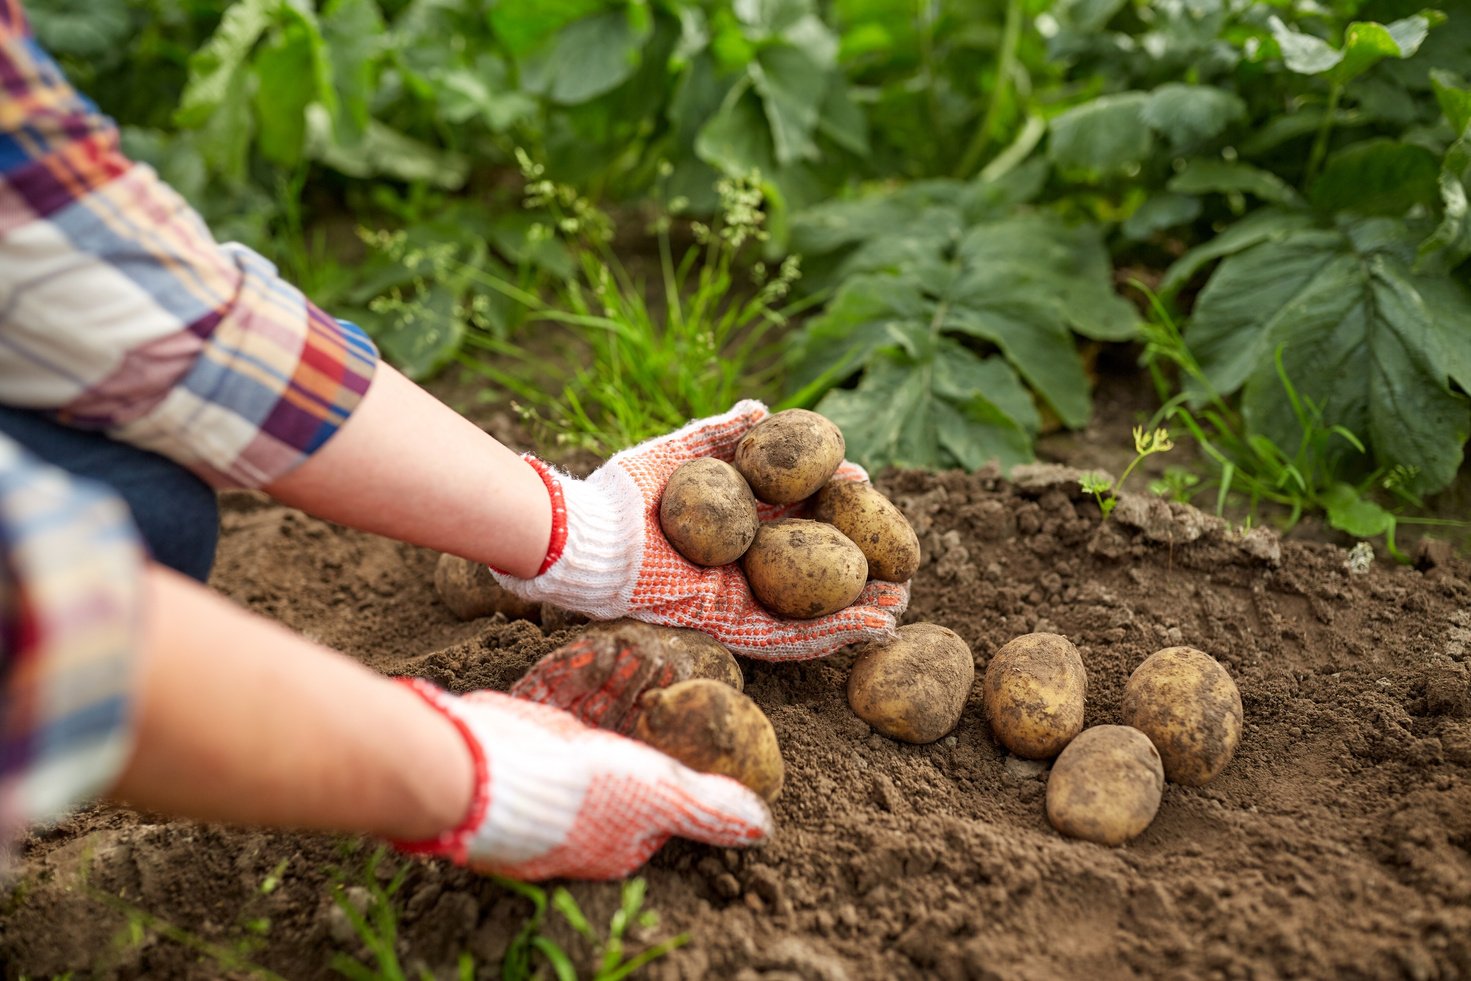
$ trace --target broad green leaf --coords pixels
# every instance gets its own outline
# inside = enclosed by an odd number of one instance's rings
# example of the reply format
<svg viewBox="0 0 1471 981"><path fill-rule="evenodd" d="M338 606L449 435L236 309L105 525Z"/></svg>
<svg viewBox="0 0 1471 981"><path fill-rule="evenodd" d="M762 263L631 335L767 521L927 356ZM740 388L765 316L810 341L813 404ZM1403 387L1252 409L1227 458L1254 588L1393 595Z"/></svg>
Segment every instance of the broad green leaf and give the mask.
<svg viewBox="0 0 1471 981"><path fill-rule="evenodd" d="M1242 408L1249 431L1281 447L1295 447L1303 437L1302 426L1277 373L1274 357L1279 348L1287 376L1302 398L1319 408L1323 426L1342 426L1363 438L1372 456L1361 468L1403 466L1417 470L1411 491L1429 492L1445 485L1456 474L1471 425L1471 403L1450 388L1451 371L1471 371L1446 353L1465 349L1468 329L1463 313L1458 321L1446 311L1471 302L1463 287L1446 294L1449 280L1418 280L1408 271L1408 232L1396 222L1377 219L1333 229L1303 229L1227 257L1200 295L1185 336L1214 387L1225 395L1242 386ZM1356 463L1357 452L1345 440L1340 447L1344 465ZM1459 304L1448 304L1446 297L1459 294Z"/></svg>
<svg viewBox="0 0 1471 981"><path fill-rule="evenodd" d="M1167 183L1168 190L1180 194L1196 194L1219 193L1225 194L1246 193L1268 202L1287 205L1300 204L1300 198L1292 186L1272 172L1242 162L1203 158L1195 158L1188 161L1185 168Z"/></svg>
<svg viewBox="0 0 1471 981"><path fill-rule="evenodd" d="M182 128L197 128L203 126L225 102L238 92L239 81L237 77L256 44L274 21L280 0L241 0L228 7L210 40L189 58L189 77L176 114L176 121Z"/></svg>
<svg viewBox="0 0 1471 981"><path fill-rule="evenodd" d="M1121 224L1121 231L1125 237L1133 241L1143 241L1159 231L1177 227L1193 221L1201 214L1202 206L1199 198L1191 195L1166 192L1151 195Z"/></svg>
<svg viewBox="0 0 1471 981"><path fill-rule="evenodd" d="M699 131L695 140L695 150L698 156L725 174L736 176L757 172L769 175L775 171L776 165L766 118L762 114L761 101L753 93L727 101Z"/></svg>
<svg viewBox="0 0 1471 981"><path fill-rule="evenodd" d="M1356 538L1365 539L1374 538L1391 530L1397 524L1394 515L1374 503L1363 498L1355 488L1340 481L1332 485L1321 497L1330 525Z"/></svg>
<svg viewBox="0 0 1471 981"><path fill-rule="evenodd" d="M848 86L839 78L830 78L823 104L818 116L817 127L822 134L844 149L861 156L867 155L870 149L867 119L864 113L853 100Z"/></svg>
<svg viewBox="0 0 1471 981"><path fill-rule="evenodd" d="M581 104L610 91L629 79L639 67L643 46L649 35L649 28L636 26L625 11L609 11L578 20L560 29L547 48L528 60L523 67L522 83L527 91L543 95L562 105Z"/></svg>
<svg viewBox="0 0 1471 981"><path fill-rule="evenodd" d="M925 361L917 363L896 353L875 361L856 388L832 390L816 407L843 430L850 457L874 470L889 466L940 469L959 467L973 470L993 461L1005 468L1031 459L1031 433L992 401L992 396L1006 401L1026 397L1010 368L997 358L982 359L955 344L943 344Z"/></svg>
<svg viewBox="0 0 1471 981"><path fill-rule="evenodd" d="M1280 18L1274 15L1269 18L1270 30L1279 47L1284 63L1289 70L1301 74L1312 75L1323 74L1337 66L1343 59L1343 53L1322 39L1296 30L1283 23Z"/></svg>
<svg viewBox="0 0 1471 981"><path fill-rule="evenodd" d="M243 185L246 180L250 145L255 133L255 117L251 110L251 98L255 77L245 64L235 66L223 79L224 86L216 103L197 129L197 145L210 170L219 175L228 185Z"/></svg>
<svg viewBox="0 0 1471 981"><path fill-rule="evenodd" d="M1239 149L1244 156L1255 158L1265 156L1290 141L1309 138L1320 129L1326 114L1324 109L1312 105L1286 115L1280 115L1269 119L1251 135L1242 141ZM1337 127L1351 126L1363 122L1363 114L1355 110L1339 109L1333 115L1333 125Z"/></svg>
<svg viewBox="0 0 1471 981"><path fill-rule="evenodd" d="M1471 124L1471 86L1461 77L1444 69L1437 68L1431 70L1429 74L1433 89L1443 113L1454 133L1464 133Z"/></svg>
<svg viewBox="0 0 1471 981"><path fill-rule="evenodd" d="M520 122L533 118L537 109L536 100L511 86L505 62L487 51L477 57L473 68L453 67L437 75L437 88L440 110L448 121L459 124L477 118L492 132L499 133L505 132Z"/></svg>
<svg viewBox="0 0 1471 981"><path fill-rule="evenodd" d="M1231 125L1246 116L1246 106L1242 99L1233 93L1212 86L1183 84L1171 82L1154 89L1141 108L1142 120L1165 138L1177 149L1193 147L1219 135Z"/></svg>
<svg viewBox="0 0 1471 981"><path fill-rule="evenodd" d="M1314 205L1326 212L1347 211L1368 215L1403 216L1411 207L1431 205L1437 197L1440 163L1435 154L1420 146L1386 139L1374 139L1353 144L1333 155L1309 192Z"/></svg>
<svg viewBox="0 0 1471 981"><path fill-rule="evenodd" d="M258 122L258 148L267 161L289 168L300 161L303 155L306 126L305 115L307 106L316 99L313 43L307 27L298 22L282 30L258 51L251 65L256 79L253 101Z"/></svg>
<svg viewBox="0 0 1471 981"><path fill-rule="evenodd" d="M132 26L129 3L125 0L51 0L45 3L28 3L27 9L32 27L43 46L52 54L94 58L114 51L128 42Z"/></svg>
<svg viewBox="0 0 1471 981"><path fill-rule="evenodd" d="M334 135L337 141L346 146L356 145L366 131L375 84L375 63L383 41L384 25L375 0L336 0L325 7L321 17L321 30L331 64L333 87L337 95L338 109L334 116Z"/></svg>
<svg viewBox="0 0 1471 981"><path fill-rule="evenodd" d="M769 125L777 161L783 165L816 157L818 152L813 136L828 85L827 72L800 49L783 44L766 47L748 68L755 89L760 96Z"/></svg>
<svg viewBox="0 0 1471 981"><path fill-rule="evenodd" d="M1185 253L1168 268L1158 290L1163 295L1172 295L1193 278L1198 271L1216 260L1248 249L1261 243L1279 239L1291 233L1312 226L1312 219L1304 213L1268 208L1254 212L1214 237Z"/></svg>
<svg viewBox="0 0 1471 981"><path fill-rule="evenodd" d="M1064 173L1086 179L1099 180L1134 172L1149 155L1153 146L1152 132L1141 114L1150 97L1144 92L1127 92L1103 96L1068 110L1052 121L1048 152L1050 160Z"/></svg>
<svg viewBox="0 0 1471 981"><path fill-rule="evenodd" d="M1385 25L1375 22L1355 22L1350 24L1345 33L1342 61L1327 74L1331 80L1343 83L1359 75L1385 58L1409 58L1417 51L1427 36L1432 25L1430 17L1425 14L1418 14ZM1436 12L1440 20L1444 17Z"/></svg>
<svg viewBox="0 0 1471 981"><path fill-rule="evenodd" d="M1081 33L1094 33L1102 30L1105 26L1126 4L1126 0L1058 0L1052 7L1052 13L1060 20Z"/></svg>
<svg viewBox="0 0 1471 981"><path fill-rule="evenodd" d="M1467 123L1461 137L1448 150L1438 178L1442 209L1441 221L1420 247L1416 267L1418 272L1430 274L1446 274L1471 256L1471 192L1471 122Z"/></svg>
<svg viewBox="0 0 1471 981"><path fill-rule="evenodd" d="M567 25L605 9L607 5L601 0L500 0L489 7L488 19L499 40L512 55L519 57L530 52Z"/></svg>
<svg viewBox="0 0 1471 981"><path fill-rule="evenodd" d="M775 35L786 31L814 13L812 0L732 0L731 9L742 23L757 30L761 36Z"/></svg>
<svg viewBox="0 0 1471 981"><path fill-rule="evenodd" d="M457 188L463 184L469 168L468 160L460 154L442 150L412 138L375 120L371 120L360 145L350 149L338 146L331 140L331 120L325 113L312 111L321 107L313 107L308 113L308 136L314 157L345 175L360 178L387 176L406 181L421 181L449 189Z"/></svg>

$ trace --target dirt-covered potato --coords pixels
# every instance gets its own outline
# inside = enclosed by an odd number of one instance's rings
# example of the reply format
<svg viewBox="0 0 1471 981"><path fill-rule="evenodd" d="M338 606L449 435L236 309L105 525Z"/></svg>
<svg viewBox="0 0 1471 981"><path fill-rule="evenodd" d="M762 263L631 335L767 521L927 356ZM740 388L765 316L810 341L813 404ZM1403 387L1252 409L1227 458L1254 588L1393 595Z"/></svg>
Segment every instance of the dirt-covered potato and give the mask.
<svg viewBox="0 0 1471 981"><path fill-rule="evenodd" d="M1161 802L1165 778L1160 756L1147 736L1135 728L1116 725L1098 725L1085 730L1067 745L1054 763L1047 781L1046 812L1051 825L1064 835L1110 846L1120 845L1142 833L1155 817Z"/></svg>
<svg viewBox="0 0 1471 981"><path fill-rule="evenodd" d="M744 687L741 672L730 652L712 638L698 631L659 626L628 619L596 623L536 662L509 690L513 695L567 710L585 723L627 735L631 732L642 709L640 699L647 691L694 679L714 680L740 691Z"/></svg>
<svg viewBox="0 0 1471 981"><path fill-rule="evenodd" d="M802 409L790 409L775 413L753 427L736 446L733 463L759 499L771 504L785 504L804 500L817 492L832 476L844 458L845 442L837 426L817 413Z"/></svg>
<svg viewBox="0 0 1471 981"><path fill-rule="evenodd" d="M988 665L983 684L983 703L995 738L1016 756L1043 760L1059 753L1082 729L1085 705L1086 671L1077 648L1066 638L1054 633L1032 633L1016 637L997 651Z"/></svg>
<svg viewBox="0 0 1471 981"><path fill-rule="evenodd" d="M539 623L541 616L541 603L526 601L507 591L497 583L488 569L482 564L446 553L440 556L434 574L434 585L441 600L460 620L472 620L499 612L509 619L524 619Z"/></svg>
<svg viewBox="0 0 1471 981"><path fill-rule="evenodd" d="M852 481L830 480L815 496L812 518L834 525L864 552L871 578L891 582L907 582L912 578L920 563L920 545L915 531L901 511L884 495L869 484Z"/></svg>
<svg viewBox="0 0 1471 981"><path fill-rule="evenodd" d="M662 492L659 509L660 526L671 544L687 559L702 566L717 566L736 561L751 544L759 524L755 497L746 481L732 465L718 459L707 457L687 461L674 471Z"/></svg>
<svg viewBox="0 0 1471 981"><path fill-rule="evenodd" d="M751 546L741 560L741 566L756 598L773 613L786 618L813 618L836 612L851 604L862 590L868 575L867 562L861 550L849 539L831 525L809 519L786 518L762 523Z"/></svg>
<svg viewBox="0 0 1471 981"><path fill-rule="evenodd" d="M949 629L934 623L914 623L899 627L894 638L870 643L862 648L852 668L847 688L849 704L858 716L885 736L917 744L930 743L948 734L958 723L975 678L973 655L965 641Z"/></svg>
<svg viewBox="0 0 1471 981"><path fill-rule="evenodd" d="M1188 786L1202 786L1214 778L1227 764L1239 745L1244 721L1243 705L1237 686L1221 664L1204 652L1188 647L1171 647L1155 652L1135 669L1126 685L1121 706L1122 721L1146 734L1160 753L1167 779Z"/></svg>
<svg viewBox="0 0 1471 981"><path fill-rule="evenodd" d="M773 727L759 707L745 695L715 680L696 679L648 691L641 697L641 708L632 735L696 770L731 776L771 802L779 795L784 779L784 766Z"/></svg>

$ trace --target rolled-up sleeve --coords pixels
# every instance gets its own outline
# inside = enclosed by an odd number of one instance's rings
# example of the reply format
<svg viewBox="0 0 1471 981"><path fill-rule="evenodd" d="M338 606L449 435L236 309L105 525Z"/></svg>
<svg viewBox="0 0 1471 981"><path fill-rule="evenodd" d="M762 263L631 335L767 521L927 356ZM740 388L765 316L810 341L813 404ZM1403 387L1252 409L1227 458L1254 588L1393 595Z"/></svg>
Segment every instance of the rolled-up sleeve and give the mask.
<svg viewBox="0 0 1471 981"><path fill-rule="evenodd" d="M141 625L143 551L125 505L104 486L81 481L30 456L0 436L0 847L25 825L46 820L107 789L115 781L132 747L132 716Z"/></svg>
<svg viewBox="0 0 1471 981"><path fill-rule="evenodd" d="M243 246L217 244L197 214L148 167L128 161L120 152L116 127L68 84L55 64L31 38L14 0L0 0L0 402L51 411L65 423L106 430L112 436L173 458L219 485L262 486L291 471L342 427L366 391L377 363L376 349L359 328L328 316L282 278L270 262Z"/></svg>

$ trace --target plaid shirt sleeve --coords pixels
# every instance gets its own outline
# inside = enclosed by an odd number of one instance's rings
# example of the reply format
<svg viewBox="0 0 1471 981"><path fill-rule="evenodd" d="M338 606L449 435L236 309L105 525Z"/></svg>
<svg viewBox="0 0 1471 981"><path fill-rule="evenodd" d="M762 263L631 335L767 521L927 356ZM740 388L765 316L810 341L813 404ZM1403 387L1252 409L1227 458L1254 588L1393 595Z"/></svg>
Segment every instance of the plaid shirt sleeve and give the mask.
<svg viewBox="0 0 1471 981"><path fill-rule="evenodd" d="M120 152L116 127L70 85L32 37L17 0L0 0L0 393L7 404L54 411L66 423L105 430L112 436L171 457L219 485L263 486L293 469L340 428L365 393L377 362L376 350L358 327L331 319L280 277L268 261L240 245L217 245L197 214L148 167L130 162Z"/></svg>
<svg viewBox="0 0 1471 981"><path fill-rule="evenodd" d="M0 849L25 825L54 817L71 805L105 790L117 776L131 747L130 713L140 621L143 551L125 505L104 486L81 481L26 454L13 443L0 436Z"/></svg>

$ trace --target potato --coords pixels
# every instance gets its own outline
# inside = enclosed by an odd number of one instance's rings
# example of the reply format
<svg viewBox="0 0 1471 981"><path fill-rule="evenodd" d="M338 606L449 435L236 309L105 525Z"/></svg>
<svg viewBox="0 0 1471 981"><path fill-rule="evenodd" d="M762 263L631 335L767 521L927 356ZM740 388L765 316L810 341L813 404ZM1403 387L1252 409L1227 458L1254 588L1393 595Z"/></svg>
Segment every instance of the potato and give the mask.
<svg viewBox="0 0 1471 981"><path fill-rule="evenodd" d="M949 629L934 623L914 623L899 627L894 639L871 642L862 648L850 674L847 691L850 707L861 718L884 736L917 744L930 743L948 734L958 723L975 678L973 655L965 641Z"/></svg>
<svg viewBox="0 0 1471 981"><path fill-rule="evenodd" d="M739 559L754 539L759 523L755 499L745 479L728 463L710 456L685 462L673 472L662 493L659 508L660 525L666 537L679 553L692 562L704 566L724 565Z"/></svg>
<svg viewBox="0 0 1471 981"><path fill-rule="evenodd" d="M741 565L756 598L778 616L790 618L813 618L836 612L851 604L862 590L867 580L867 562L859 548L832 525L807 519L787 518L762 523L750 548L742 558Z"/></svg>
<svg viewBox="0 0 1471 981"><path fill-rule="evenodd" d="M1081 731L1084 720L1086 671L1078 651L1067 638L1051 633L1032 633L1016 637L997 651L988 665L983 683L983 702L994 736L1011 752L1024 758L1043 759L1056 755Z"/></svg>
<svg viewBox="0 0 1471 981"><path fill-rule="evenodd" d="M920 546L916 533L902 512L887 497L867 483L831 479L815 496L812 518L832 524L864 552L871 578L891 582L907 582L912 578L920 563Z"/></svg>
<svg viewBox="0 0 1471 981"><path fill-rule="evenodd" d="M1173 782L1189 786L1202 786L1214 778L1227 764L1239 745L1244 722L1242 701L1238 689L1226 670L1210 655L1190 647L1171 647L1155 652L1135 669L1125 687L1121 707L1122 721L1146 734L1161 755L1166 777Z"/></svg>
<svg viewBox="0 0 1471 981"><path fill-rule="evenodd" d="M1063 749L1053 766L1046 787L1046 812L1051 825L1064 835L1110 846L1120 845L1142 833L1152 821L1160 806L1165 780L1161 757L1147 736L1129 726L1099 725L1082 732Z"/></svg>
<svg viewBox="0 0 1471 981"><path fill-rule="evenodd" d="M640 699L648 691L692 679L715 680L738 691L744 686L740 670L729 650L699 631L658 626L628 619L595 624L539 660L509 691L516 696L567 710L585 723L627 735L631 732L642 709Z"/></svg>
<svg viewBox="0 0 1471 981"><path fill-rule="evenodd" d="M524 619L539 623L541 616L541 604L526 601L505 590L494 578L485 565L446 553L440 556L434 574L434 585L441 600L460 620L471 620L501 612L509 619Z"/></svg>
<svg viewBox="0 0 1471 981"><path fill-rule="evenodd" d="M696 679L645 692L640 701L642 709L632 733L635 738L662 751L695 770L731 776L771 802L779 795L784 779L784 766L775 733L770 721L752 700L723 683L706 679Z"/></svg>
<svg viewBox="0 0 1471 981"><path fill-rule="evenodd" d="M767 503L782 504L802 501L816 493L831 477L843 460L845 449L844 439L837 426L817 413L801 409L790 409L773 414L752 428L736 446L733 463L759 499Z"/></svg>

